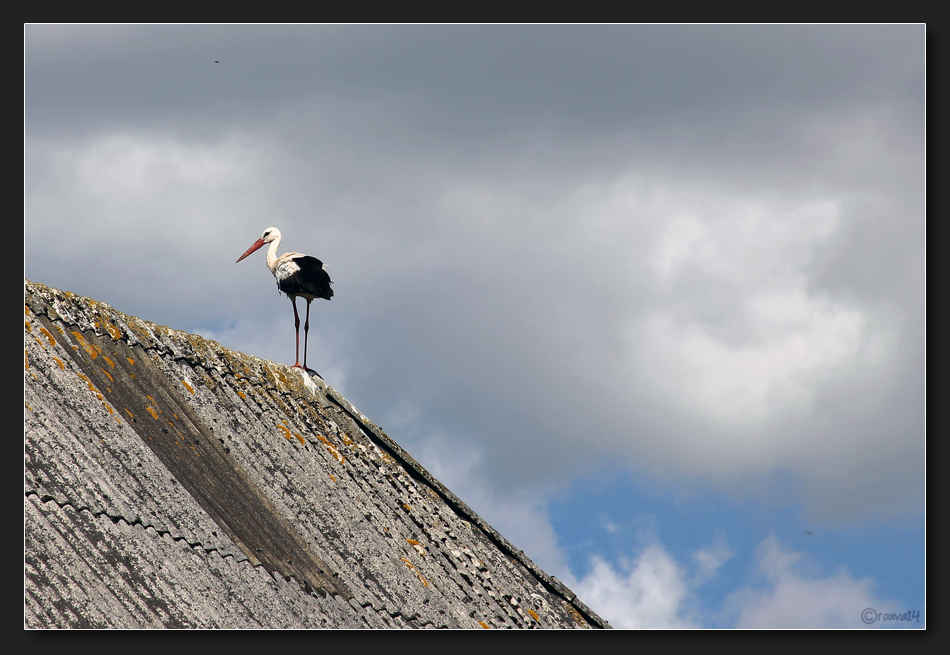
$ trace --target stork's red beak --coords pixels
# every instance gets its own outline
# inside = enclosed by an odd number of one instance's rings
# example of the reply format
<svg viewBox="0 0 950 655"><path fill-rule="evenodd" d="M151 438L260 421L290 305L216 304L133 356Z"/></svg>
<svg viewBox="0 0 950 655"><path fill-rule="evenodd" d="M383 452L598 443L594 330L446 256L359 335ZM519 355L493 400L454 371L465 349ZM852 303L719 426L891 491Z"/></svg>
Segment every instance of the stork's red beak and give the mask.
<svg viewBox="0 0 950 655"><path fill-rule="evenodd" d="M239 262L258 249L266 244L263 239L258 239L235 263Z"/></svg>

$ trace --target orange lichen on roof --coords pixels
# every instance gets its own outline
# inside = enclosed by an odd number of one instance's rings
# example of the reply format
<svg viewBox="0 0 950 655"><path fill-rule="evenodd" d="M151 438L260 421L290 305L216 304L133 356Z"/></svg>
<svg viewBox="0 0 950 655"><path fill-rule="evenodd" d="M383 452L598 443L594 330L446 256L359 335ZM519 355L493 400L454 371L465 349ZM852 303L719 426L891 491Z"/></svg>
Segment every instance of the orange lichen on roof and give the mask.
<svg viewBox="0 0 950 655"><path fill-rule="evenodd" d="M55 346L56 342L51 334L46 328L41 326L40 328L40 332L45 335L49 342L50 346Z"/></svg>
<svg viewBox="0 0 950 655"><path fill-rule="evenodd" d="M194 394L195 392L191 385L189 384L187 380L182 380L182 382L187 389L192 393L190 394Z"/></svg>
<svg viewBox="0 0 950 655"><path fill-rule="evenodd" d="M113 370L115 368L115 364L114 363L111 359L104 355L103 354L103 358L110 366Z"/></svg>
<svg viewBox="0 0 950 655"><path fill-rule="evenodd" d="M489 627L485 622L481 621L478 621L479 624L485 629L490 629L490 625Z"/></svg>
<svg viewBox="0 0 950 655"><path fill-rule="evenodd" d="M277 427L283 431L285 435L286 439L291 440L291 433L289 429L285 426L277 423Z"/></svg>
<svg viewBox="0 0 950 655"><path fill-rule="evenodd" d="M156 411L152 408L147 406L146 410L152 415L153 419L158 420L158 415Z"/></svg>
<svg viewBox="0 0 950 655"><path fill-rule="evenodd" d="M99 400L103 400L102 395L98 391L93 384L90 379L81 373L77 373L77 376L86 381L88 388L95 393Z"/></svg>
<svg viewBox="0 0 950 655"><path fill-rule="evenodd" d="M130 365L134 365L135 363L133 359L128 357L126 357L126 358Z"/></svg>
<svg viewBox="0 0 950 655"><path fill-rule="evenodd" d="M323 435L317 434L318 439L323 442L328 450L341 464L345 462L345 459L338 449L333 446Z"/></svg>
<svg viewBox="0 0 950 655"><path fill-rule="evenodd" d="M526 610L531 617L537 622L540 623L539 617L533 610L529 609L526 608Z"/></svg>
<svg viewBox="0 0 950 655"><path fill-rule="evenodd" d="M408 568L412 570L423 584L426 588L428 586L428 582L420 573L412 563L411 561L404 558L399 558L406 564Z"/></svg>
<svg viewBox="0 0 950 655"><path fill-rule="evenodd" d="M51 358L59 365L62 370L65 370L65 365L63 361L58 358L54 356L54 357Z"/></svg>
<svg viewBox="0 0 950 655"><path fill-rule="evenodd" d="M87 343L85 339L81 333L77 331L71 331L75 338L91 357L93 360L98 356L98 352L91 344Z"/></svg>
<svg viewBox="0 0 950 655"><path fill-rule="evenodd" d="M110 334L114 340L118 340L123 336L120 330L108 322L103 320L103 326Z"/></svg>

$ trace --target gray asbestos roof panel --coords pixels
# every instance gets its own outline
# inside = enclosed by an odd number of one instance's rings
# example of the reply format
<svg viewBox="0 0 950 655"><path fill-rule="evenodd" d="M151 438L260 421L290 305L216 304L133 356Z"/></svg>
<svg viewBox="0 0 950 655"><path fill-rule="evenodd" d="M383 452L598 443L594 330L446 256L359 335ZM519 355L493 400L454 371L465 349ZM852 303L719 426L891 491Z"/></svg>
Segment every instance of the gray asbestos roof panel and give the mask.
<svg viewBox="0 0 950 655"><path fill-rule="evenodd" d="M26 281L25 338L25 623L27 627L314 628L564 628L609 627L557 580L548 576L440 483L320 377L223 348L215 342L127 316L102 303Z"/></svg>

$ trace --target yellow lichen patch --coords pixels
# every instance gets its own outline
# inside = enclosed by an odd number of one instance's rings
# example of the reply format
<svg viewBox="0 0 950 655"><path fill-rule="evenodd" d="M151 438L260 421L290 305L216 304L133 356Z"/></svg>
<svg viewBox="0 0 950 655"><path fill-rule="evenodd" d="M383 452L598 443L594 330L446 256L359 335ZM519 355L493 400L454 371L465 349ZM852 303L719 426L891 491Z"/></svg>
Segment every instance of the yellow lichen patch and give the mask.
<svg viewBox="0 0 950 655"><path fill-rule="evenodd" d="M567 610L572 617L578 624L582 625L586 625L586 623L577 610L567 601L565 601L565 606Z"/></svg>
<svg viewBox="0 0 950 655"><path fill-rule="evenodd" d="M114 411L113 410L107 403L103 402L103 404L109 412L109 413L114 415Z"/></svg>
<svg viewBox="0 0 950 655"><path fill-rule="evenodd" d="M299 434L297 433L293 433L294 435L302 445L305 445L306 443L305 439Z"/></svg>
<svg viewBox="0 0 950 655"><path fill-rule="evenodd" d="M420 556L425 557L425 551L421 544L417 541L412 539L406 539L406 540Z"/></svg>
<svg viewBox="0 0 950 655"><path fill-rule="evenodd" d="M237 393L242 400L246 400L246 397L244 393L240 391L237 391Z"/></svg>
<svg viewBox="0 0 950 655"><path fill-rule="evenodd" d="M120 330L106 321L103 321L103 325L110 334L114 340L118 340L123 336Z"/></svg>
<svg viewBox="0 0 950 655"><path fill-rule="evenodd" d="M56 341L51 334L46 328L41 326L40 328L40 332L45 335L49 342L49 345L54 346L56 345Z"/></svg>
<svg viewBox="0 0 950 655"><path fill-rule="evenodd" d="M195 392L191 385L189 384L187 380L182 380L182 382L186 388L190 391L191 394L194 394Z"/></svg>
<svg viewBox="0 0 950 655"><path fill-rule="evenodd" d="M114 361L104 355L103 354L103 359L109 364L112 369L116 368L115 367Z"/></svg>
<svg viewBox="0 0 950 655"><path fill-rule="evenodd" d="M328 474L331 479L335 482L336 482L336 478L331 474Z"/></svg>
<svg viewBox="0 0 950 655"><path fill-rule="evenodd" d="M134 365L135 363L133 359L128 357L126 357L126 358L130 365Z"/></svg>
<svg viewBox="0 0 950 655"><path fill-rule="evenodd" d="M88 388L95 393L99 401L104 399L94 386L89 378L84 375L80 373L77 373L78 377L86 381Z"/></svg>
<svg viewBox="0 0 950 655"><path fill-rule="evenodd" d="M28 351L25 351L25 367L28 371L29 367L29 361L28 356L29 358Z"/></svg>
<svg viewBox="0 0 950 655"><path fill-rule="evenodd" d="M526 608L526 610L531 617L537 622L540 623L539 616L533 610L529 609Z"/></svg>
<svg viewBox="0 0 950 655"><path fill-rule="evenodd" d="M481 621L478 621L479 624L485 629L490 629L490 625L489 627L485 622Z"/></svg>
<svg viewBox="0 0 950 655"><path fill-rule="evenodd" d="M59 365L62 370L65 370L65 363L56 357L52 357L53 360Z"/></svg>
<svg viewBox="0 0 950 655"><path fill-rule="evenodd" d="M25 327L27 331L32 332L32 329L31 324L29 321L25 321Z"/></svg>
<svg viewBox="0 0 950 655"><path fill-rule="evenodd" d="M411 506L407 504L403 504L402 506L403 508L406 512L410 512L412 510Z"/></svg>
<svg viewBox="0 0 950 655"><path fill-rule="evenodd" d="M110 382L114 382L114 381L110 373L103 368L101 366L100 368L110 380Z"/></svg>
<svg viewBox="0 0 950 655"><path fill-rule="evenodd" d="M25 305L25 315L31 315L32 313L27 305Z"/></svg>
<svg viewBox="0 0 950 655"><path fill-rule="evenodd" d="M150 407L146 407L146 410L152 415L153 419L157 420L158 419L158 415L156 411Z"/></svg>
<svg viewBox="0 0 950 655"><path fill-rule="evenodd" d="M129 415L130 419L134 420L134 417L132 413L127 409L123 410Z"/></svg>
<svg viewBox="0 0 950 655"><path fill-rule="evenodd" d="M286 439L291 440L291 433L289 429L285 426L277 423L277 427L283 431L286 438Z"/></svg>
<svg viewBox="0 0 950 655"><path fill-rule="evenodd" d="M25 403L25 407L30 411L33 412L32 408L30 407L28 403Z"/></svg>
<svg viewBox="0 0 950 655"><path fill-rule="evenodd" d="M406 564L408 568L412 570L423 584L426 588L428 586L428 582L420 573L412 563L411 561L404 558L399 558Z"/></svg>
<svg viewBox="0 0 950 655"><path fill-rule="evenodd" d="M85 339L81 333L76 331L72 331L72 333L81 346L85 349L92 359L94 359L99 355L95 348L93 348L91 344L87 343Z"/></svg>
<svg viewBox="0 0 950 655"><path fill-rule="evenodd" d="M318 434L317 436L319 440L323 442L330 453L335 457L336 457L341 464L344 463L345 459L338 449L337 449L323 436Z"/></svg>

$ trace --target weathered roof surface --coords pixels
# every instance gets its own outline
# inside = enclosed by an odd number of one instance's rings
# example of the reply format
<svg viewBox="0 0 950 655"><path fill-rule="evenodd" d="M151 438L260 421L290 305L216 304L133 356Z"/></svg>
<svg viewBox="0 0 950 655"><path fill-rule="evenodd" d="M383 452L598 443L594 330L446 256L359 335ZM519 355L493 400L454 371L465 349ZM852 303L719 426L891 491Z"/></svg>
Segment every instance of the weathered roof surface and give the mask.
<svg viewBox="0 0 950 655"><path fill-rule="evenodd" d="M122 314L108 305L26 281L25 344L25 626L30 627L360 628L431 627L466 628L609 627L557 580L545 574L318 376L225 349L215 342Z"/></svg>

